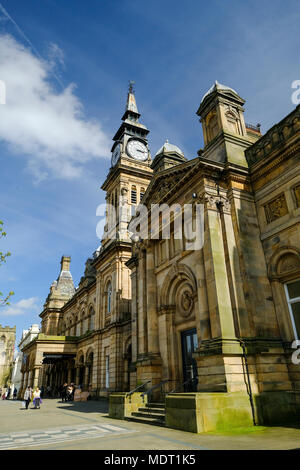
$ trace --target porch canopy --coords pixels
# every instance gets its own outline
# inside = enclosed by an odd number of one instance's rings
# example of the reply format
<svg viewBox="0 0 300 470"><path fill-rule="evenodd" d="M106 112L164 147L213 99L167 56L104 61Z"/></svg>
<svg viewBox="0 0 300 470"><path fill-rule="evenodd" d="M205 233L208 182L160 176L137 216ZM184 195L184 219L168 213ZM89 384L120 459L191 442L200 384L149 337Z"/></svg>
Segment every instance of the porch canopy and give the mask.
<svg viewBox="0 0 300 470"><path fill-rule="evenodd" d="M76 354L55 354L44 353L43 356L43 364L53 364L63 360L70 359L74 359L76 356Z"/></svg>

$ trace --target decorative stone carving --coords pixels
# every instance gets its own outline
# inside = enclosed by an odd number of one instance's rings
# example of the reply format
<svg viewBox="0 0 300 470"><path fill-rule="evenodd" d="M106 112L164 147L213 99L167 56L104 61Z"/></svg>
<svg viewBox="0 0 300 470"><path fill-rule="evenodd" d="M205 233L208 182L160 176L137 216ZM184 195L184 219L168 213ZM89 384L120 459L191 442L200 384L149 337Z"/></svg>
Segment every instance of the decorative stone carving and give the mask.
<svg viewBox="0 0 300 470"><path fill-rule="evenodd" d="M296 201L297 207L300 207L300 184L293 189Z"/></svg>
<svg viewBox="0 0 300 470"><path fill-rule="evenodd" d="M278 274L279 275L287 273L298 270L300 270L300 258L296 256L297 255L291 253L284 256L279 261L277 270Z"/></svg>
<svg viewBox="0 0 300 470"><path fill-rule="evenodd" d="M278 124L274 126L263 136L254 144L248 148L247 148L245 152L247 160L250 166L254 164L271 153L274 149L278 147L284 140L293 136L298 131L299 127L300 111L299 107L295 107L297 108L291 114Z"/></svg>
<svg viewBox="0 0 300 470"><path fill-rule="evenodd" d="M282 193L275 199L270 202L264 206L265 210L266 217L267 223L270 223L279 218L282 217L288 213L288 210L284 193Z"/></svg>
<svg viewBox="0 0 300 470"><path fill-rule="evenodd" d="M228 198L222 195L212 194L208 193L204 193L199 199L198 202L206 205L207 209L214 210L218 210L218 211L222 209L223 212L230 213L230 206L231 208L230 202Z"/></svg>
<svg viewBox="0 0 300 470"><path fill-rule="evenodd" d="M180 283L176 287L175 298L176 310L180 316L185 318L189 317L192 313L194 308L194 299L196 295L192 286L188 279L182 278Z"/></svg>

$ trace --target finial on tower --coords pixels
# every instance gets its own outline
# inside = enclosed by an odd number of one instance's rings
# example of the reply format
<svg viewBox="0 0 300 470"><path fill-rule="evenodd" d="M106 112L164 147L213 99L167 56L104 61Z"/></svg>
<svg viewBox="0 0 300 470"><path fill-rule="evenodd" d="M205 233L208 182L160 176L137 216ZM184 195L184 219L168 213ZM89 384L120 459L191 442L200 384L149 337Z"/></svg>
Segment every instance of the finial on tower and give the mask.
<svg viewBox="0 0 300 470"><path fill-rule="evenodd" d="M131 80L129 82L129 93L133 93L134 92L133 87L135 84L135 82Z"/></svg>

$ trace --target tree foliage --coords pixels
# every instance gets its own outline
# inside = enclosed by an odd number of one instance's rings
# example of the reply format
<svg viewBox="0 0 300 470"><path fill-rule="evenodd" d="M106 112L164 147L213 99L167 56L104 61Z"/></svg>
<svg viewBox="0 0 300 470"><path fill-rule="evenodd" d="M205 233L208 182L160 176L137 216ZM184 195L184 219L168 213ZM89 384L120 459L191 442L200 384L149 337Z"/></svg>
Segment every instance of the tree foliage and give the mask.
<svg viewBox="0 0 300 470"><path fill-rule="evenodd" d="M9 299L14 293L15 292L11 291L5 296L1 291L0 294L0 307L2 306L9 305ZM6 258L12 255L11 254L10 252L3 253L1 250L0 252L0 265L6 262ZM0 239L6 236L6 232L3 229L3 223L0 219Z"/></svg>

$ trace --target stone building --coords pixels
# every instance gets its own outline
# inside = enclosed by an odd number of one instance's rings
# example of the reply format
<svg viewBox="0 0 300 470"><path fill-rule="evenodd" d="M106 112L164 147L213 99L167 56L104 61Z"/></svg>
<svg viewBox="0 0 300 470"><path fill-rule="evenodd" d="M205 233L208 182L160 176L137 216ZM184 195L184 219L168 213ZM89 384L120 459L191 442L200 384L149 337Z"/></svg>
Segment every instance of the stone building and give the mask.
<svg viewBox="0 0 300 470"><path fill-rule="evenodd" d="M69 271L70 257L63 257L60 277L52 285L42 313L42 333L24 349L28 359L24 367L24 385L42 383L56 386L63 381L75 381L95 395L105 395L117 391L128 391L146 382L157 391L169 392L166 401L168 426L198 431L212 429L217 422L246 423L253 418L262 424L296 419L299 406L300 365L292 362L293 344L300 336L300 106L262 136L259 127L246 124L244 118L244 100L232 89L217 82L203 97L197 112L203 129L204 145L195 158L188 160L180 149L167 141L151 160L147 141L148 129L142 125L132 89L129 90L123 121L113 140L111 168L102 188L106 193L107 208L105 229L101 247L87 263L85 272L76 291ZM192 409L194 417L182 420L184 413L188 416ZM154 204L157 210L156 217L151 213Z"/></svg>
<svg viewBox="0 0 300 470"><path fill-rule="evenodd" d="M10 384L13 360L14 360L14 350L16 334L16 327L11 327L7 326L3 327L0 324L0 387L6 386Z"/></svg>
<svg viewBox="0 0 300 470"><path fill-rule="evenodd" d="M22 374L21 370L23 365L24 358L26 361L26 356L23 355L22 350L28 343L32 342L34 338L36 338L39 333L40 328L38 324L34 324L27 330L23 330L21 339L18 345L19 351L16 355L12 365L11 387L13 391L15 387L18 393L18 397L20 397L21 388L22 382Z"/></svg>

